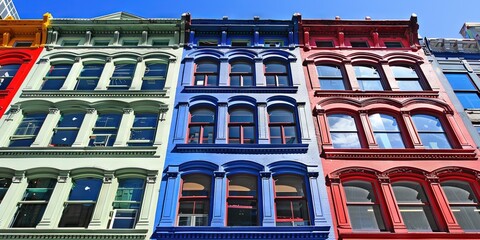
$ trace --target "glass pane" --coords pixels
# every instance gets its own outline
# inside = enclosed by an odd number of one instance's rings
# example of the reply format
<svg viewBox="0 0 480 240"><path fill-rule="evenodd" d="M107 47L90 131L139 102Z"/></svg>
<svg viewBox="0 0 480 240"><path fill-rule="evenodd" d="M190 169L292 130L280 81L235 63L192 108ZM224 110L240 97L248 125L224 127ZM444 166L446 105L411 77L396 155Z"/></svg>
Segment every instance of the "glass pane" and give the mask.
<svg viewBox="0 0 480 240"><path fill-rule="evenodd" d="M90 178L86 178L82 179L79 179L73 180L73 185L70 192L68 200L71 201L77 200L81 200L88 201L88 200L95 201L97 200L102 184L102 179Z"/></svg>
<svg viewBox="0 0 480 240"><path fill-rule="evenodd" d="M136 114L135 117L133 125L133 127L156 127L158 119L158 114Z"/></svg>
<svg viewBox="0 0 480 240"><path fill-rule="evenodd" d="M297 221L299 220L308 221L309 218L308 213L308 208L307 204L305 200L294 200L296 201L292 201L293 211L293 216L296 222Z"/></svg>
<svg viewBox="0 0 480 240"><path fill-rule="evenodd" d="M368 80L358 79L359 86L361 90L366 91L380 91L384 90L380 79L370 80Z"/></svg>
<svg viewBox="0 0 480 240"><path fill-rule="evenodd" d="M425 148L430 149L451 149L451 146L445 134L443 133L420 133L420 138Z"/></svg>
<svg viewBox="0 0 480 240"><path fill-rule="evenodd" d="M148 140L149 142L153 142L156 130L155 129L151 129L149 130L131 130L130 139L131 140Z"/></svg>
<svg viewBox="0 0 480 240"><path fill-rule="evenodd" d="M182 192L182 196L209 196L210 187L211 183L211 177L206 175L196 174L192 174L194 175L188 175L184 177L183 178Z"/></svg>
<svg viewBox="0 0 480 240"><path fill-rule="evenodd" d="M9 146L10 147L27 147L32 145L34 141L34 138L32 138L30 139L13 140L10 141Z"/></svg>
<svg viewBox="0 0 480 240"><path fill-rule="evenodd" d="M380 78L380 76L378 72L374 67L362 66L354 66L354 70L357 78Z"/></svg>
<svg viewBox="0 0 480 240"><path fill-rule="evenodd" d="M28 115L25 115L22 121L17 129L14 134L15 135L36 135L39 131L46 117L46 114L32 114Z"/></svg>
<svg viewBox="0 0 480 240"><path fill-rule="evenodd" d="M333 115L328 115L328 120L330 131L357 131L355 121L353 117L349 115L339 114L331 114Z"/></svg>
<svg viewBox="0 0 480 240"><path fill-rule="evenodd" d="M236 144L240 143L240 127L238 126L230 126L229 129L229 143L234 144Z"/></svg>
<svg viewBox="0 0 480 240"><path fill-rule="evenodd" d="M285 139L285 143L288 144L293 144L298 142L297 139L296 133L296 129L295 126L285 126L284 129Z"/></svg>
<svg viewBox="0 0 480 240"><path fill-rule="evenodd" d="M228 191L229 196L250 196L254 197L256 196L257 186L257 177L249 175L235 175L229 177L229 189L228 187L229 193Z"/></svg>
<svg viewBox="0 0 480 240"><path fill-rule="evenodd" d="M265 69L266 73L287 73L287 68L285 64L280 62L270 62L265 64Z"/></svg>
<svg viewBox="0 0 480 240"><path fill-rule="evenodd" d="M361 148L361 146L357 133L331 133L332 142L334 148Z"/></svg>
<svg viewBox="0 0 480 240"><path fill-rule="evenodd" d="M276 196L305 196L304 191L304 181L302 177L298 176L286 175L288 176L277 176L275 179L275 186Z"/></svg>
<svg viewBox="0 0 480 240"><path fill-rule="evenodd" d="M242 76L243 80L243 86L253 86L253 77L251 76L244 76L246 75Z"/></svg>
<svg viewBox="0 0 480 240"><path fill-rule="evenodd" d="M420 131L439 132L443 132L443 129L441 124L438 118L434 116L421 114L411 116L417 130Z"/></svg>
<svg viewBox="0 0 480 240"><path fill-rule="evenodd" d="M373 114L369 116L369 118L373 131L399 131L398 125L396 119L392 116L384 114Z"/></svg>
<svg viewBox="0 0 480 240"><path fill-rule="evenodd" d="M63 86L65 79L47 79L43 84L41 89L44 90L58 90Z"/></svg>
<svg viewBox="0 0 480 240"><path fill-rule="evenodd" d="M118 218L115 219L113 224L112 227L114 229L129 229L134 228L136 221L135 217L135 213L133 213L133 216L126 218L128 217L118 219Z"/></svg>
<svg viewBox="0 0 480 240"><path fill-rule="evenodd" d="M142 82L142 85L141 90L163 90L165 85L165 80L158 79L156 80L148 80L144 79Z"/></svg>
<svg viewBox="0 0 480 240"><path fill-rule="evenodd" d="M336 66L320 65L321 66L317 66L317 72L319 77L337 77L342 78L342 74L340 69Z"/></svg>
<svg viewBox="0 0 480 240"><path fill-rule="evenodd" d="M46 76L49 77L64 77L68 76L69 73L72 66L71 64L57 64L59 65L55 65L51 66Z"/></svg>
<svg viewBox="0 0 480 240"><path fill-rule="evenodd" d="M8 189L11 184L11 178L0 178L0 202L2 201Z"/></svg>
<svg viewBox="0 0 480 240"><path fill-rule="evenodd" d="M252 126L245 126L247 127L243 127L243 135L244 133L243 139L243 143L250 144L256 143L255 142L255 128Z"/></svg>
<svg viewBox="0 0 480 240"><path fill-rule="evenodd" d="M379 147L385 149L395 148L398 149L405 148L402 137L400 133L374 133L375 138Z"/></svg>
<svg viewBox="0 0 480 240"><path fill-rule="evenodd" d="M77 87L76 85L76 90L94 90L96 87L98 83L98 79L94 80L88 80L84 79L86 80L78 80Z"/></svg>
<svg viewBox="0 0 480 240"><path fill-rule="evenodd" d="M232 208L228 208L228 213L227 226L257 226L257 209L252 209Z"/></svg>
<svg viewBox="0 0 480 240"><path fill-rule="evenodd" d="M374 203L375 201L375 197L373 192L372 185L370 182L358 181L351 181L343 183L343 187L346 195L347 202L363 202Z"/></svg>
<svg viewBox="0 0 480 240"><path fill-rule="evenodd" d="M400 206L400 212L406 226L409 231L414 232L428 232L437 231L437 227L434 218L430 209L428 206Z"/></svg>
<svg viewBox="0 0 480 240"><path fill-rule="evenodd" d="M194 123L214 123L214 111L213 111L209 109L198 109L191 111L191 122Z"/></svg>
<svg viewBox="0 0 480 240"><path fill-rule="evenodd" d="M207 72L218 73L218 64L214 62L201 62L197 64L196 72L198 73L203 72Z"/></svg>
<svg viewBox="0 0 480 240"><path fill-rule="evenodd" d="M91 64L87 65L84 65L84 66L80 74L80 77L95 77L99 78L103 72L104 66L103 64Z"/></svg>
<svg viewBox="0 0 480 240"><path fill-rule="evenodd" d="M21 204L16 212L14 221L11 227L18 228L26 227L27 228L32 228L37 226L43 216L44 212L46 208L47 204Z"/></svg>
<svg viewBox="0 0 480 240"><path fill-rule="evenodd" d="M168 64L150 64L148 65L147 65L144 76L146 77L155 76L166 76Z"/></svg>
<svg viewBox="0 0 480 240"><path fill-rule="evenodd" d="M272 123L294 123L295 121L293 112L289 110L280 108L275 108L277 109L271 109L269 112L269 122Z"/></svg>
<svg viewBox="0 0 480 240"><path fill-rule="evenodd" d="M208 75L207 82L206 86L207 85L208 86L217 86L218 84L218 76L216 75Z"/></svg>
<svg viewBox="0 0 480 240"><path fill-rule="evenodd" d="M269 86L274 86L278 85L276 83L276 76L274 76L268 75L270 76L266 76L266 85Z"/></svg>
<svg viewBox="0 0 480 240"><path fill-rule="evenodd" d="M199 143L200 141L200 127L198 126L190 126L189 129L188 143Z"/></svg>
<svg viewBox="0 0 480 240"><path fill-rule="evenodd" d="M455 90L477 90L475 86L473 84L468 74L464 73L445 73L445 75L450 84L454 91Z"/></svg>
<svg viewBox="0 0 480 240"><path fill-rule="evenodd" d="M233 63L231 66L231 72L234 73L252 73L252 64L245 62L236 62L238 63Z"/></svg>
<svg viewBox="0 0 480 240"><path fill-rule="evenodd" d="M229 114L230 118L230 122L241 123L253 123L254 121L254 115L252 111L248 109L235 109L229 112L231 113Z"/></svg>
<svg viewBox="0 0 480 240"><path fill-rule="evenodd" d="M426 196L421 185L419 183L413 182L396 182L392 184L392 186L395 197L398 203L428 203L428 201Z"/></svg>
<svg viewBox="0 0 480 240"><path fill-rule="evenodd" d="M192 217L190 216L179 216L178 226L191 226L191 221Z"/></svg>
<svg viewBox="0 0 480 240"><path fill-rule="evenodd" d="M205 75L196 75L195 78L195 85L199 86L203 86L205 83Z"/></svg>
<svg viewBox="0 0 480 240"><path fill-rule="evenodd" d="M70 114L63 114L60 119L57 125L57 127L80 127L82 123L85 116L85 114L83 113L74 113Z"/></svg>
<svg viewBox="0 0 480 240"><path fill-rule="evenodd" d="M381 215L379 206L375 205L368 205L364 206L360 205L348 205L348 212L353 230L381 231L385 230L385 226Z"/></svg>
<svg viewBox="0 0 480 240"><path fill-rule="evenodd" d="M277 220L293 219L292 218L292 211L291 202L288 200L277 200L276 203L276 210Z"/></svg>
<svg viewBox="0 0 480 240"><path fill-rule="evenodd" d="M94 129L93 134L90 138L89 146L113 146L114 143L116 138L117 129L105 129L107 130L101 129Z"/></svg>
<svg viewBox="0 0 480 240"><path fill-rule="evenodd" d="M121 120L122 116L121 114L99 114L95 124L95 127L109 127L118 128L119 125Z"/></svg>
<svg viewBox="0 0 480 240"><path fill-rule="evenodd" d="M179 210L179 214L193 214L194 212L194 210L195 202L191 201L183 201L181 202L180 203Z"/></svg>
<svg viewBox="0 0 480 240"><path fill-rule="evenodd" d="M480 97L479 97L477 92L457 92L455 93L457 97L462 104L463 108L467 109L476 108L480 108Z"/></svg>
<svg viewBox="0 0 480 240"><path fill-rule="evenodd" d="M113 78L118 77L125 77L132 78L135 70L136 64L117 64L119 65L115 65L115 69L113 74L112 76Z"/></svg>
<svg viewBox="0 0 480 240"><path fill-rule="evenodd" d="M89 224L93 214L95 208L95 204L72 204L68 203L65 207L58 227L82 227L87 228Z"/></svg>
<svg viewBox="0 0 480 240"><path fill-rule="evenodd" d="M278 80L278 86L289 86L289 81L288 76L280 75L277 76Z"/></svg>
<svg viewBox="0 0 480 240"><path fill-rule="evenodd" d="M447 181L441 183L442 188L450 204L451 203L478 203L478 201L472 190L469 183L465 182L457 181Z"/></svg>
<svg viewBox="0 0 480 240"><path fill-rule="evenodd" d="M213 126L206 126L204 127L202 143L213 143L214 137L214 130Z"/></svg>
<svg viewBox="0 0 480 240"><path fill-rule="evenodd" d="M144 179L120 179L119 181L119 185L116 193L115 200L116 201L134 201L139 202L142 200L144 189L145 182Z"/></svg>
<svg viewBox="0 0 480 240"><path fill-rule="evenodd" d="M74 142L78 134L78 130L56 130L53 135L49 146L58 147L64 147L71 146Z"/></svg>
<svg viewBox="0 0 480 240"><path fill-rule="evenodd" d="M409 81L405 80L398 80L397 83L399 87L400 90L405 91L422 91L423 89L418 80Z"/></svg>
<svg viewBox="0 0 480 240"><path fill-rule="evenodd" d="M281 129L281 127L269 127L270 137L270 143L275 144L282 144Z"/></svg>
<svg viewBox="0 0 480 240"><path fill-rule="evenodd" d="M323 79L323 78L319 80L320 84L320 88L323 90L344 90L346 89L345 86L343 79Z"/></svg>
<svg viewBox="0 0 480 240"><path fill-rule="evenodd" d="M56 184L56 179L47 178L44 178L40 179L36 179L30 180L26 190L22 199L22 201L30 201L43 200L48 201L50 198L54 188Z"/></svg>
<svg viewBox="0 0 480 240"><path fill-rule="evenodd" d="M232 75L234 76L230 76L230 86L241 86L241 80L240 82L241 76L237 75Z"/></svg>
<svg viewBox="0 0 480 240"><path fill-rule="evenodd" d="M112 90L128 90L132 82L132 80L130 79L111 79L108 87Z"/></svg>
<svg viewBox="0 0 480 240"><path fill-rule="evenodd" d="M19 64L12 64L8 65L4 65L0 66L0 90L5 90L11 81L12 79L16 74L21 65Z"/></svg>
<svg viewBox="0 0 480 240"><path fill-rule="evenodd" d="M476 206L451 206L451 209L457 221L464 231L476 231L480 230L480 208Z"/></svg>
<svg viewBox="0 0 480 240"><path fill-rule="evenodd" d="M390 66L391 70L392 70L395 77L396 78L417 78L418 80L418 76L413 68L409 67L399 66Z"/></svg>

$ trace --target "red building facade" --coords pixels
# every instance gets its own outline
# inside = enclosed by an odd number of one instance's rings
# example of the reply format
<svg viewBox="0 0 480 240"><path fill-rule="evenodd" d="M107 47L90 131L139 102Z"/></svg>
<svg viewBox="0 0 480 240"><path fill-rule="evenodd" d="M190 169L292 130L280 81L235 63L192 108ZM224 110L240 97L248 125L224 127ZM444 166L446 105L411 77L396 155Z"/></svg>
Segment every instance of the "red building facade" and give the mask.
<svg viewBox="0 0 480 240"><path fill-rule="evenodd" d="M368 17L364 20L302 20L299 27L302 57L317 135L321 152L320 157L323 165L336 235L340 239L480 239L480 225L479 205L480 191L480 167L475 144L444 91L426 58L418 42L418 27L416 15L407 20L372 20Z"/></svg>
<svg viewBox="0 0 480 240"><path fill-rule="evenodd" d="M16 20L10 17L0 21L0 109L0 116L4 114L10 103L34 64L39 55L43 49L43 45L46 41L46 32L51 16L50 14L45 14L42 20Z"/></svg>

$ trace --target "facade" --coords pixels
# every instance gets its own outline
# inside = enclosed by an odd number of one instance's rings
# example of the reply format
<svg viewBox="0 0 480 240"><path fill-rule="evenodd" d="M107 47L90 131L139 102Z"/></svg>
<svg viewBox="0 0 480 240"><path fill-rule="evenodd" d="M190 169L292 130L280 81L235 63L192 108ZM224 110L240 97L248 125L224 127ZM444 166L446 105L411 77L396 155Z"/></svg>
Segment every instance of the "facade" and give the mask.
<svg viewBox="0 0 480 240"><path fill-rule="evenodd" d="M51 17L49 14L45 14L42 20L14 20L12 17L5 20L0 20L0 40L2 44L0 47L0 116L2 116L17 92L39 55L43 51L43 46L46 40L46 30Z"/></svg>
<svg viewBox="0 0 480 240"><path fill-rule="evenodd" d="M480 219L477 206L480 195L478 152L474 141L469 134L470 130L462 122L462 115L457 112L421 48L418 39L417 17L413 15L409 20L372 20L368 17L364 20L301 20L299 24L301 51L318 142L321 154L336 235L337 239L479 239Z"/></svg>
<svg viewBox="0 0 480 240"><path fill-rule="evenodd" d="M20 19L19 15L12 0L0 0L0 19L8 19L6 18L10 16L13 17L15 19Z"/></svg>
<svg viewBox="0 0 480 240"><path fill-rule="evenodd" d="M194 19L187 22L187 42L181 64L166 161L163 173L157 215L157 224L152 239L321 239L334 238L330 231L331 221L321 164L319 157L305 84L298 47L298 14L290 20L262 20L256 17L252 20L232 20L227 17L217 20Z"/></svg>
<svg viewBox="0 0 480 240"><path fill-rule="evenodd" d="M178 19L146 19L122 12L92 19L53 19L49 28L46 49L41 55L0 123L0 156L2 163L0 170L1 215L0 228L0 239L148 239L152 231L165 152L182 51L182 21Z"/></svg>

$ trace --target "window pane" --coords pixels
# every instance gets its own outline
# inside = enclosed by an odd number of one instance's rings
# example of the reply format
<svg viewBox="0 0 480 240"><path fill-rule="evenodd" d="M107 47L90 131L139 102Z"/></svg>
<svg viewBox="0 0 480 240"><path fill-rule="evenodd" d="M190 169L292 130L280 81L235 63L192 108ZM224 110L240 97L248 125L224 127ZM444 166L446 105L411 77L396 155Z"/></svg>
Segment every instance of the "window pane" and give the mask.
<svg viewBox="0 0 480 240"><path fill-rule="evenodd" d="M239 123L253 123L254 121L254 115L252 111L248 109L235 109L230 112L230 122Z"/></svg>
<svg viewBox="0 0 480 240"><path fill-rule="evenodd" d="M196 72L198 73L201 72L212 72L217 73L218 71L218 65L217 63L209 62L202 62L197 64Z"/></svg>
<svg viewBox="0 0 480 240"><path fill-rule="evenodd" d="M91 64L87 65L84 65L84 66L80 74L80 77L95 77L99 78L103 72L104 66L103 64Z"/></svg>
<svg viewBox="0 0 480 240"><path fill-rule="evenodd" d="M270 143L275 144L282 144L281 129L281 127L269 127L270 137Z"/></svg>
<svg viewBox="0 0 480 240"><path fill-rule="evenodd" d="M68 198L69 201L80 200L88 201L88 200L92 201L96 201L100 192L100 191L102 184L102 179L86 178L84 179L79 179L73 180L73 185Z"/></svg>
<svg viewBox="0 0 480 240"><path fill-rule="evenodd" d="M217 86L218 84L218 76L216 75L208 75L207 82L207 86Z"/></svg>
<svg viewBox="0 0 480 240"><path fill-rule="evenodd" d="M229 143L235 144L240 143L240 127L238 126L230 126L229 129Z"/></svg>
<svg viewBox="0 0 480 240"><path fill-rule="evenodd" d="M59 65L55 65L51 66L46 76L47 77L67 77L69 73L72 66L71 64L57 64Z"/></svg>
<svg viewBox="0 0 480 240"><path fill-rule="evenodd" d="M378 205L348 205L348 213L351 221L352 229L357 230L380 231L385 230L385 228L381 214L380 209Z"/></svg>
<svg viewBox="0 0 480 240"><path fill-rule="evenodd" d="M115 214L114 218L114 222L112 226L113 229L129 229L134 228L136 221L136 211L127 211L129 212L121 211L117 211Z"/></svg>
<svg viewBox="0 0 480 240"><path fill-rule="evenodd" d="M476 206L451 206L451 209L457 221L464 231L476 231L480 230L480 208Z"/></svg>
<svg viewBox="0 0 480 240"><path fill-rule="evenodd" d="M243 127L244 132L242 133L244 134L243 139L244 142L243 143L251 144L255 143L255 130L253 126L245 126L247 127Z"/></svg>
<svg viewBox="0 0 480 240"><path fill-rule="evenodd" d="M341 79L342 75L341 70L336 66L320 65L318 66L317 67L317 72L319 77L340 77Z"/></svg>
<svg viewBox="0 0 480 240"><path fill-rule="evenodd" d="M240 82L241 76L235 75L234 76L230 76L230 85L233 86L241 86L241 80Z"/></svg>
<svg viewBox="0 0 480 240"><path fill-rule="evenodd" d="M243 86L253 86L253 78L252 76L248 76L244 75L243 77L242 75L243 81Z"/></svg>
<svg viewBox="0 0 480 240"><path fill-rule="evenodd" d="M374 67L360 66L354 66L354 70L357 78L380 78L380 76L378 72Z"/></svg>
<svg viewBox="0 0 480 240"><path fill-rule="evenodd" d="M98 83L98 79L93 80L87 79L81 79L83 80L78 80L77 87L76 85L76 90L94 90L96 87Z"/></svg>
<svg viewBox="0 0 480 240"><path fill-rule="evenodd" d="M196 75L195 78L195 85L199 86L203 86L205 83L205 75Z"/></svg>
<svg viewBox="0 0 480 240"><path fill-rule="evenodd" d="M443 133L420 133L420 138L425 148L430 149L451 149L451 146L445 134Z"/></svg>
<svg viewBox="0 0 480 240"><path fill-rule="evenodd" d="M57 125L57 127L80 127L82 123L85 116L85 114L83 113L74 113L70 114L63 114L60 119Z"/></svg>
<svg viewBox="0 0 480 240"><path fill-rule="evenodd" d="M451 86L454 90L477 90L476 88L473 84L468 74L464 73L445 73L445 75Z"/></svg>
<svg viewBox="0 0 480 240"><path fill-rule="evenodd" d="M396 182L392 184L392 185L395 197L398 203L428 203L428 201L421 185L417 183L413 182Z"/></svg>
<svg viewBox="0 0 480 240"><path fill-rule="evenodd" d="M285 143L288 144L292 144L297 143L297 139L295 126L285 126L284 129L285 139Z"/></svg>
<svg viewBox="0 0 480 240"><path fill-rule="evenodd" d="M405 148L402 137L400 133L374 133L375 138L379 147L384 149L395 148L399 149L404 148Z"/></svg>
<svg viewBox="0 0 480 240"><path fill-rule="evenodd" d="M293 112L285 109L280 109L276 108L278 109L273 109L269 111L269 119L270 123L294 123L295 121Z"/></svg>
<svg viewBox="0 0 480 240"><path fill-rule="evenodd" d="M480 97L479 97L477 92L457 92L455 93L459 100L462 104L463 108L467 109L476 108L480 108Z"/></svg>
<svg viewBox="0 0 480 240"><path fill-rule="evenodd" d="M353 117L349 115L337 114L333 114L328 116L328 120L330 131L357 131L355 121Z"/></svg>
<svg viewBox="0 0 480 240"><path fill-rule="evenodd" d="M63 86L65 79L47 79L43 84L41 89L44 90L58 90Z"/></svg>
<svg viewBox="0 0 480 240"><path fill-rule="evenodd" d="M319 80L320 84L320 88L323 90L344 90L346 89L345 86L343 79L321 79Z"/></svg>
<svg viewBox="0 0 480 240"><path fill-rule="evenodd" d="M200 127L198 126L190 126L189 129L188 143L199 143L200 141L200 135L199 137L200 131Z"/></svg>
<svg viewBox="0 0 480 240"><path fill-rule="evenodd" d="M146 77L153 76L166 76L168 64L150 64L148 65L147 65L144 76Z"/></svg>
<svg viewBox="0 0 480 240"><path fill-rule="evenodd" d="M307 223L304 225L309 225L308 222L309 217L308 216L308 208L307 204L305 200L294 200L296 201L292 201L293 212L293 216L295 220L296 221L301 220L303 220Z"/></svg>
<svg viewBox="0 0 480 240"><path fill-rule="evenodd" d="M373 131L399 131L398 125L395 118L392 116L384 114L373 114L369 116L369 118Z"/></svg>
<svg viewBox="0 0 480 240"><path fill-rule="evenodd" d="M227 226L257 226L257 209L255 208L250 209L234 208L228 208L228 213Z"/></svg>
<svg viewBox="0 0 480 240"><path fill-rule="evenodd" d="M5 90L13 78L16 74L21 65L19 64L11 64L9 65L4 65L0 66L0 90Z"/></svg>
<svg viewBox="0 0 480 240"><path fill-rule="evenodd" d="M400 90L405 91L422 91L423 89L418 80L409 81L405 80L398 80L397 83L399 87Z"/></svg>
<svg viewBox="0 0 480 240"><path fill-rule="evenodd" d="M210 187L211 183L211 177L210 177L206 175L196 174L192 174L194 175L188 175L184 177L183 178L182 192L182 196L209 196Z"/></svg>
<svg viewBox="0 0 480 240"><path fill-rule="evenodd" d="M361 148L360 141L357 134L355 133L331 133L331 136L334 148Z"/></svg>
<svg viewBox="0 0 480 240"><path fill-rule="evenodd" d="M287 68L285 64L278 62L270 62L265 64L265 69L266 73L287 73Z"/></svg>
<svg viewBox="0 0 480 240"><path fill-rule="evenodd" d="M214 135L214 130L213 126L206 126L204 127L202 143L213 143L214 138L213 133Z"/></svg>
<svg viewBox="0 0 480 240"><path fill-rule="evenodd" d="M158 114L136 114L135 117L133 125L133 127L156 127L157 124Z"/></svg>
<svg viewBox="0 0 480 240"><path fill-rule="evenodd" d="M95 127L107 127L118 128L119 125L121 120L122 116L121 114L100 114L97 119L96 122Z"/></svg>
<svg viewBox="0 0 480 240"><path fill-rule="evenodd" d="M414 232L428 232L437 231L437 229L435 221L431 211L428 206L399 206L402 217L408 230Z"/></svg>
<svg viewBox="0 0 480 240"><path fill-rule="evenodd" d="M289 81L288 76L280 75L278 77L277 75L278 81L278 86L289 86Z"/></svg>
<svg viewBox="0 0 480 240"><path fill-rule="evenodd" d="M47 204L21 204L18 208L18 209L15 216L14 221L11 227L18 228L26 227L27 228L31 228L36 227L39 222L40 222L46 208Z"/></svg>
<svg viewBox="0 0 480 240"><path fill-rule="evenodd" d="M413 68L409 67L399 66L392 66L390 67L393 72L395 78L418 78L418 76Z"/></svg>
<svg viewBox="0 0 480 240"><path fill-rule="evenodd" d="M350 181L342 184L346 195L347 202L364 202L371 203L375 202L375 197L373 193L372 184L368 182L360 181Z"/></svg>
<svg viewBox="0 0 480 240"><path fill-rule="evenodd" d="M31 114L29 115L25 115L22 121L14 134L15 135L37 135L46 117L46 114Z"/></svg>
<svg viewBox="0 0 480 240"><path fill-rule="evenodd" d="M421 114L411 116L417 130L420 131L439 132L443 132L443 129L441 124L438 118L434 116Z"/></svg>
<svg viewBox="0 0 480 240"><path fill-rule="evenodd" d="M41 200L48 201L50 198L54 188L56 184L56 179L47 178L44 178L40 179L36 179L30 180L26 190L23 197L22 201L34 201Z"/></svg>
<svg viewBox="0 0 480 240"><path fill-rule="evenodd" d="M95 204L86 203L84 204L70 204L70 203L65 206L59 225L59 227L82 227L87 228L89 224L93 214L95 208Z"/></svg>
<svg viewBox="0 0 480 240"><path fill-rule="evenodd" d="M136 64L117 64L119 65L115 65L115 68L112 78L119 77L123 77L132 78L135 70Z"/></svg>
<svg viewBox="0 0 480 240"><path fill-rule="evenodd" d="M442 188L450 204L451 203L478 203L478 201L476 197L473 192L472 188L470 187L469 183L465 182L455 181L447 181L441 183Z"/></svg>
<svg viewBox="0 0 480 240"><path fill-rule="evenodd" d="M276 196L305 196L304 191L304 187L303 178L298 176L278 176L275 180L275 186Z"/></svg>
<svg viewBox="0 0 480 240"><path fill-rule="evenodd" d="M8 189L11 184L11 178L0 178L0 202L2 201Z"/></svg>
<svg viewBox="0 0 480 240"><path fill-rule="evenodd" d="M145 182L144 179L120 179L119 181L119 185L116 193L115 200L116 201L132 201L141 202L143 197L144 187Z"/></svg>
<svg viewBox="0 0 480 240"><path fill-rule="evenodd" d="M361 90L366 91L380 91L384 90L380 79L376 80L364 80L358 79L359 86Z"/></svg>
<svg viewBox="0 0 480 240"><path fill-rule="evenodd" d="M276 77L274 76L266 76L266 82L267 86L274 86L278 85L276 83Z"/></svg>
<svg viewBox="0 0 480 240"><path fill-rule="evenodd" d="M257 177L249 175L235 175L229 177L229 193L228 191L229 196L249 196L254 197L256 196L257 186Z"/></svg>
<svg viewBox="0 0 480 240"><path fill-rule="evenodd" d="M144 140L153 141L155 134L156 129L152 129L150 130L131 130L130 140Z"/></svg>
<svg viewBox="0 0 480 240"><path fill-rule="evenodd" d="M148 80L144 79L142 82L142 85L141 90L163 90L165 85L165 80Z"/></svg>
<svg viewBox="0 0 480 240"><path fill-rule="evenodd" d="M234 73L252 73L252 64L245 62L236 62L238 63L233 63L231 66L231 72Z"/></svg>

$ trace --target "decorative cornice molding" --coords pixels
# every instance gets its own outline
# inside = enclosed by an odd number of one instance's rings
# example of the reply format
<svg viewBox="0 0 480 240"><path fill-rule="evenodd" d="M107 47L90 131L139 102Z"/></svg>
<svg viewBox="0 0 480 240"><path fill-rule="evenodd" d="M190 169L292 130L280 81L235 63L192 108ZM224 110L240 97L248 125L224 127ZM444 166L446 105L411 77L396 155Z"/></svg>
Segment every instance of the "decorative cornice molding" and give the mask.
<svg viewBox="0 0 480 240"><path fill-rule="evenodd" d="M143 230L131 229L129 231L109 229L105 230L79 229L74 230L68 229L8 229L0 230L0 239L16 239L20 240L35 239L42 239L49 240L53 239L64 240L78 240L85 239L92 240L96 239L101 240L143 240L147 238L147 230Z"/></svg>
<svg viewBox="0 0 480 240"><path fill-rule="evenodd" d="M316 97L337 97L348 98L346 97L355 98L369 98L373 97L378 98L378 97L393 98L439 98L439 92L435 91L420 91L422 92L416 91L371 91L367 92L363 91L343 90L341 91L321 90L315 90L314 95Z"/></svg>
<svg viewBox="0 0 480 240"><path fill-rule="evenodd" d="M175 152L192 153L196 152L201 153L215 153L238 154L293 154L306 153L308 150L308 144L242 144L177 144L174 149Z"/></svg>
<svg viewBox="0 0 480 240"><path fill-rule="evenodd" d="M121 97L134 98L138 97L153 98L166 98L170 97L166 95L167 91L163 90L148 91L142 90L112 91L104 90L82 91L71 90L51 91L25 90L21 93L21 97L26 98L35 98L39 97L46 98L50 97L55 98L97 98L101 97L108 98L117 98Z"/></svg>
<svg viewBox="0 0 480 240"><path fill-rule="evenodd" d="M244 87L217 86L215 87L193 86L185 86L182 92L185 93L296 93L299 88L295 86L293 87L268 87L264 86Z"/></svg>
<svg viewBox="0 0 480 240"><path fill-rule="evenodd" d="M443 149L445 150L433 149L383 149L324 149L324 157L328 160L348 160L346 159L355 160L364 160L369 161L372 159L397 160L404 161L412 161L419 160L423 161L454 160L478 160L474 149Z"/></svg>
<svg viewBox="0 0 480 240"><path fill-rule="evenodd" d="M99 157L130 157L140 158L145 157L157 157L159 156L154 156L158 147L153 147L76 147L62 148L42 147L36 148L32 147L12 148L5 148L7 147L0 148L0 157L25 158L48 157L82 158Z"/></svg>

